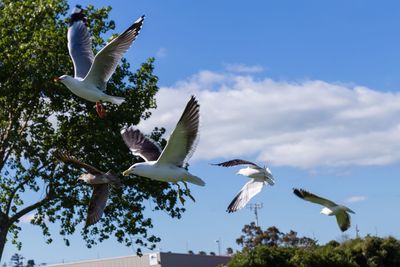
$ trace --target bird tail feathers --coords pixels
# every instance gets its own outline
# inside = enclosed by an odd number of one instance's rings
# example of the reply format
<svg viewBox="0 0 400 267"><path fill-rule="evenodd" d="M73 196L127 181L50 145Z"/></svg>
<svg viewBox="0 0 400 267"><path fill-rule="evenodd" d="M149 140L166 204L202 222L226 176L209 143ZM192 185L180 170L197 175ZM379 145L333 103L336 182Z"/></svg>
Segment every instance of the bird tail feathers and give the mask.
<svg viewBox="0 0 400 267"><path fill-rule="evenodd" d="M205 186L205 182L200 178L196 176L192 175L190 175L186 177L185 181L201 186Z"/></svg>
<svg viewBox="0 0 400 267"><path fill-rule="evenodd" d="M109 96L107 100L108 101L112 103L113 104L119 105L122 104L125 100L126 99L122 97L110 96Z"/></svg>

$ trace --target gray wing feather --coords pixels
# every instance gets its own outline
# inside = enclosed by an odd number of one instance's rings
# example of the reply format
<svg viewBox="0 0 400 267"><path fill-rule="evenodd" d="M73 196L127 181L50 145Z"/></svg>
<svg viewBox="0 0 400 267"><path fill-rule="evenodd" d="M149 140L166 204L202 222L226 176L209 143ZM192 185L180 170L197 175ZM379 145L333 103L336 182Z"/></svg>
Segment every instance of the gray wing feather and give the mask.
<svg viewBox="0 0 400 267"><path fill-rule="evenodd" d="M262 190L264 184L263 182L259 182L252 179L244 185L242 189L240 191L235 197L229 205L227 209L228 213L234 212L244 207L250 200L252 198Z"/></svg>
<svg viewBox="0 0 400 267"><path fill-rule="evenodd" d="M189 159L192 155L196 147L197 142L198 138L199 120L200 114L199 109L200 107L195 97L192 96L185 108L180 119L177 124L168 141L166 146L162 152L158 160L158 163L162 163L173 164L177 166L184 167Z"/></svg>
<svg viewBox="0 0 400 267"><path fill-rule="evenodd" d="M132 126L121 130L121 135L125 143L132 152L133 154L141 157L147 161L156 161L159 157L162 151L160 146L143 135L139 130L135 130Z"/></svg>
<svg viewBox="0 0 400 267"><path fill-rule="evenodd" d="M78 77L83 79L88 73L94 59L94 56L92 48L92 42L88 27L85 23L86 19L81 13L75 13L70 16L72 20L70 27L69 25L67 36L69 53L73 62L74 66L74 75L76 79ZM75 16L80 14L82 16ZM73 16L76 18L75 20Z"/></svg>
<svg viewBox="0 0 400 267"><path fill-rule="evenodd" d="M350 226L351 224L350 219L350 215L345 211L341 211L336 214L336 219L340 229L341 229L342 232L346 231Z"/></svg>
<svg viewBox="0 0 400 267"><path fill-rule="evenodd" d="M94 224L100 219L103 214L109 194L109 185L107 184L101 184L97 185L93 185L93 191L91 199L89 205L86 223L86 226Z"/></svg>
<svg viewBox="0 0 400 267"><path fill-rule="evenodd" d="M255 166L260 168L259 166L252 162L240 159L234 159L232 160L216 164L210 164L213 165L225 167L228 167L240 165L250 165Z"/></svg>
<svg viewBox="0 0 400 267"><path fill-rule="evenodd" d="M139 33L144 21L144 15L136 21L124 32L109 43L95 55L94 61L85 79L99 87L100 89L105 90L107 81L110 79L123 55L127 51L134 41Z"/></svg>
<svg viewBox="0 0 400 267"><path fill-rule="evenodd" d="M91 174L95 175L102 174L104 173L93 166L82 162L71 156L60 152L58 151L57 151L53 154L56 159L65 163L69 163L79 168L83 168L84 169Z"/></svg>
<svg viewBox="0 0 400 267"><path fill-rule="evenodd" d="M332 201L329 200L318 196L307 191L302 189L293 189L293 193L300 198L301 198L308 201L328 207L334 207L338 205Z"/></svg>

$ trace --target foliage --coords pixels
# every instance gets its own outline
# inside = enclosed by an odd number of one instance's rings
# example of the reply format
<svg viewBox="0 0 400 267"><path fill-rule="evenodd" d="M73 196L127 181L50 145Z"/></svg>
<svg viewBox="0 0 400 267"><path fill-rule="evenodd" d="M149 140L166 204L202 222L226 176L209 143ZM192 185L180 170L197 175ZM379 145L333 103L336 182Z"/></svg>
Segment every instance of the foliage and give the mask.
<svg viewBox="0 0 400 267"><path fill-rule="evenodd" d="M282 233L275 227L271 227L264 231L254 225L246 225L243 229L245 234L238 239L246 245L242 251L235 254L228 265L230 267L266 267L270 266L305 267L393 267L400 266L400 241L392 237L383 238L367 236L363 239L350 239L342 243L335 241L331 241L324 245L317 245L314 241L305 246L300 240L313 240L308 238L298 238L294 231L291 231L287 234ZM271 238L271 236L277 236L278 238Z"/></svg>
<svg viewBox="0 0 400 267"><path fill-rule="evenodd" d="M22 267L23 265L23 261L24 257L21 255L16 253L11 256L11 261L12 267Z"/></svg>
<svg viewBox="0 0 400 267"><path fill-rule="evenodd" d="M153 227L151 219L143 215L144 203L154 202L153 209L165 211L169 216L179 218L184 210L177 202L177 191L169 184L131 177L123 179L124 187L113 191L103 217L95 226L82 228L91 194L91 187L77 182L81 171L61 164L52 158L52 152L56 150L68 151L76 157L105 171L110 170L117 174L139 159L130 155L120 136L121 127L132 124L137 124L151 115L149 108L156 108L155 97L158 78L153 74L154 66L153 58L143 63L136 73L132 73L128 62L123 60L108 84L107 93L126 97L126 101L120 106L106 104L109 115L103 120L99 119L92 103L75 96L64 85L52 83L52 77L73 73L73 66L68 54L66 42L68 4L63 0L31 1L1 0L0 5L0 87L0 260L6 238L19 247L18 236L20 229L18 222L22 216L35 211L33 224L40 226L48 243L53 242L47 224L56 222L60 224L59 234L64 236L65 244L69 245L68 236L79 230L88 247L111 237L128 246L135 245L153 248L159 238L147 232ZM93 36L94 50L98 49L105 44L104 34L114 29L114 22L108 19L109 7L97 9L88 5L87 14ZM161 138L164 129L156 129L151 135L164 146L166 141ZM188 195L189 191L182 191L182 195ZM23 196L28 193L29 198Z"/></svg>
<svg viewBox="0 0 400 267"><path fill-rule="evenodd" d="M242 234L236 241L237 244L250 249L255 247L259 245L274 246L298 246L305 247L314 246L316 243L316 241L307 237L298 237L296 231L291 231L285 234L279 231L279 229L274 226L269 227L267 230L263 230L252 221L249 225L245 225L242 230Z"/></svg>

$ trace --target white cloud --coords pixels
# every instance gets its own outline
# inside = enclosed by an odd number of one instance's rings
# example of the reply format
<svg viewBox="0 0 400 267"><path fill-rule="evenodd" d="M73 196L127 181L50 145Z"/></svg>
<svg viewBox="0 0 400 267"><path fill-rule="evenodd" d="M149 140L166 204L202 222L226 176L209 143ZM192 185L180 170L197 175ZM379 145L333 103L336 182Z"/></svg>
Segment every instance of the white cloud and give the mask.
<svg viewBox="0 0 400 267"><path fill-rule="evenodd" d="M261 72L265 69L260 65L256 65L250 66L242 64L226 64L226 70L231 71L229 72L246 73L256 73Z"/></svg>
<svg viewBox="0 0 400 267"><path fill-rule="evenodd" d="M30 223L33 218L34 220L35 213L29 213L31 214L27 214L23 216L20 218L20 222L25 223Z"/></svg>
<svg viewBox="0 0 400 267"><path fill-rule="evenodd" d="M347 203L354 203L364 201L368 198L364 196L353 196L348 198L344 201Z"/></svg>
<svg viewBox="0 0 400 267"><path fill-rule="evenodd" d="M161 47L161 49L160 47L156 53L156 57L161 58L163 58L167 56L167 49L163 47Z"/></svg>
<svg viewBox="0 0 400 267"><path fill-rule="evenodd" d="M190 95L196 95L201 105L201 138L194 159L212 160L216 158L224 158L241 157L265 161L269 164L305 168L322 166L371 165L385 165L400 161L400 94L395 92L382 92L363 87L329 83L317 80L300 82L275 81L267 78L260 80L249 76L202 71L185 80L178 82L173 86L161 88L157 96L158 107L151 118L141 123L140 128L147 133L155 126L165 126L170 132L176 124Z"/></svg>

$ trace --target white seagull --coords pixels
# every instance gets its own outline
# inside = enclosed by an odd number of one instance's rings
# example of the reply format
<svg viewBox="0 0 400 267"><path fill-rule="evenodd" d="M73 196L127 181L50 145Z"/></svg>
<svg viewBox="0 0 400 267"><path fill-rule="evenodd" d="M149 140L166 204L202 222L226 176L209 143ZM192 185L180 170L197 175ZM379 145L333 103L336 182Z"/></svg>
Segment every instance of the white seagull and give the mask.
<svg viewBox="0 0 400 267"><path fill-rule="evenodd" d="M110 171L105 173L90 165L82 162L71 156L62 153L57 151L53 154L58 160L63 162L72 164L77 167L85 169L88 173L83 174L77 179L83 181L93 186L93 192L89 204L88 213L86 221L86 226L94 224L100 219L104 211L109 194L109 185L112 184L118 186L122 185L120 179Z"/></svg>
<svg viewBox="0 0 400 267"><path fill-rule="evenodd" d="M351 225L349 212L354 214L355 212L347 207L342 205L338 205L335 203L329 200L310 193L305 190L301 189L297 189L293 188L293 193L300 198L324 206L320 213L326 215L331 216L335 215L338 225L342 232L346 231Z"/></svg>
<svg viewBox="0 0 400 267"><path fill-rule="evenodd" d="M267 184L274 185L274 179L270 170L266 167L261 167L254 163L249 161L238 159L228 161L217 164L211 164L218 166L229 167L239 165L247 165L247 167L240 169L236 174L246 176L253 178L245 184L229 205L227 209L228 213L234 212L244 207L250 200L252 198L262 190L263 186Z"/></svg>
<svg viewBox="0 0 400 267"><path fill-rule="evenodd" d="M121 134L124 141L134 155L139 156L146 161L134 164L128 169L123 172L124 177L130 174L141 176L160 181L171 182L177 183L179 181L192 183L197 185L204 186L205 182L201 179L193 175L187 170L188 162L196 147L198 134L199 122L199 104L193 95L187 104L180 119L171 135L165 148L161 150L160 146L143 135L139 130L135 129L131 126L121 130Z"/></svg>
<svg viewBox="0 0 400 267"><path fill-rule="evenodd" d="M105 116L105 111L100 101L105 101L119 105L125 101L123 97L110 96L105 93L107 83L114 72L119 62L123 55L128 49L136 38L142 26L144 19L144 15L135 21L131 26L120 35L105 46L94 56L92 48L92 42L88 27L86 23L86 18L82 11L84 11L79 5L72 11L70 24L67 35L69 52L73 62L75 72L73 77L67 75L63 75L54 79L63 83L73 93L80 97L92 102L96 102L96 110L101 118Z"/></svg>

